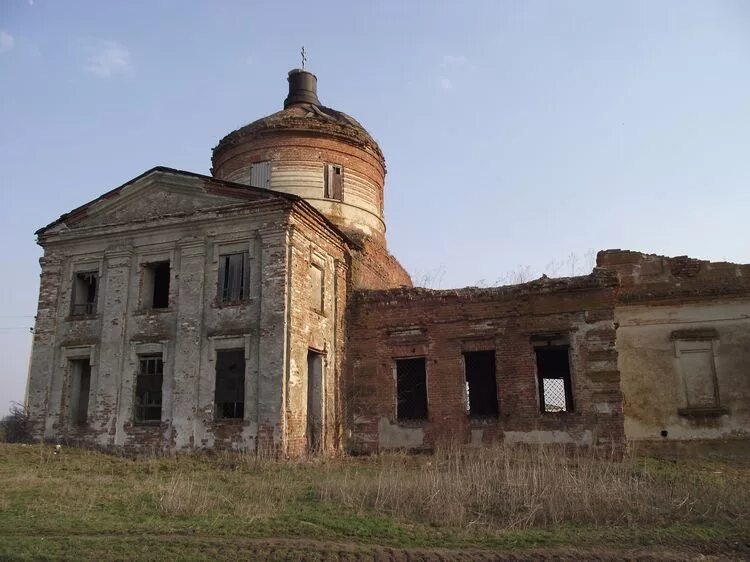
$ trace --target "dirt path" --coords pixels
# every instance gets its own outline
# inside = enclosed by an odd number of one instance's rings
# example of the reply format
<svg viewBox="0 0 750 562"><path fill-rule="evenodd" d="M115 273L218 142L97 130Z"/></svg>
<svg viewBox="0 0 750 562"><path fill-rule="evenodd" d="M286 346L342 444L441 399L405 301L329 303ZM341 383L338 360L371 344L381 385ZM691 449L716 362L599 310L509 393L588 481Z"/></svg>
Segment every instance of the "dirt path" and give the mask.
<svg viewBox="0 0 750 562"><path fill-rule="evenodd" d="M560 561L601 560L673 561L694 560L707 561L730 560L750 560L750 540L741 542L719 541L690 544L667 548L580 548L568 547L495 551L479 549L397 548L369 544L301 539L257 539L180 534L112 535L99 535L35 536L0 537L0 559L109 560L232 560L342 562L413 562L524 561L537 560ZM9 547L14 538L20 539L30 549Z"/></svg>
<svg viewBox="0 0 750 562"><path fill-rule="evenodd" d="M341 562L459 562L478 561L482 562L546 560L556 561L605 560L671 561L696 560L750 560L750 544L733 543L727 544L715 544L687 547L678 549L644 548L621 550L599 548L595 549L558 548L511 551L492 551L477 549L464 549L458 550L418 548L397 548L349 543L340 543L286 539L266 539L245 542L243 546L248 554L255 554L259 559L280 560L307 560Z"/></svg>

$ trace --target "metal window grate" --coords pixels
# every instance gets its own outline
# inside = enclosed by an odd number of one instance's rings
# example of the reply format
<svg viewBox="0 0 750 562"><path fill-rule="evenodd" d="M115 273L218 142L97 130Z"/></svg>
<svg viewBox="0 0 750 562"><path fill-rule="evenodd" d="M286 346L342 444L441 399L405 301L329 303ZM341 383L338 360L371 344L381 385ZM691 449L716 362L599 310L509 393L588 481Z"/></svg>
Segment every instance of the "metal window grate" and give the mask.
<svg viewBox="0 0 750 562"><path fill-rule="evenodd" d="M545 412L553 412L568 411L565 388L565 381L561 379L542 378L543 396L543 408Z"/></svg>
<svg viewBox="0 0 750 562"><path fill-rule="evenodd" d="M573 412L572 389L570 370L569 345L550 345L535 348L536 355L540 408L542 412Z"/></svg>

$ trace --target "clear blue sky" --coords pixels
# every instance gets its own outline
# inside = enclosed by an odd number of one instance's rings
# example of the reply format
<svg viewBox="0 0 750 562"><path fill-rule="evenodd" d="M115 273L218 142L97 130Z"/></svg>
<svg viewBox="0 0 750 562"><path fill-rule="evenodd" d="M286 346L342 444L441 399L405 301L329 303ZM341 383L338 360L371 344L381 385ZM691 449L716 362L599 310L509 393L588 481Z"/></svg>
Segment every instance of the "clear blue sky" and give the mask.
<svg viewBox="0 0 750 562"><path fill-rule="evenodd" d="M159 164L208 174L211 149L226 132L280 108L286 93L286 71L299 65L299 47L304 44L309 54L308 68L318 75L320 100L359 119L380 143L388 163L386 210L390 248L412 273L438 272L441 286L467 286L528 265L539 274L548 262L597 249L618 247L671 255L687 254L705 259L750 262L750 1L528 1L208 2L0 0L0 225L5 263L0 281L0 415L10 400L22 400L37 296L39 251L32 233L61 214Z"/></svg>

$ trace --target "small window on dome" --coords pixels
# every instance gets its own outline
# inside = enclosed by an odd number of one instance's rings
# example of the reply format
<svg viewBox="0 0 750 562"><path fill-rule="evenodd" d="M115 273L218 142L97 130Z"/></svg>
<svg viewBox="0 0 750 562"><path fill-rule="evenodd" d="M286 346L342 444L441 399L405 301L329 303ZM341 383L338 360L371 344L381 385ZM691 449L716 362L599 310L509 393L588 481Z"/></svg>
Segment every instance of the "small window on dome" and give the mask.
<svg viewBox="0 0 750 562"><path fill-rule="evenodd" d="M325 189L325 197L330 199L343 200L343 167L335 164L326 164L324 179Z"/></svg>
<svg viewBox="0 0 750 562"><path fill-rule="evenodd" d="M249 184L254 187L266 188L270 188L271 162L269 161L263 161L263 162L252 163L250 170L250 179Z"/></svg>

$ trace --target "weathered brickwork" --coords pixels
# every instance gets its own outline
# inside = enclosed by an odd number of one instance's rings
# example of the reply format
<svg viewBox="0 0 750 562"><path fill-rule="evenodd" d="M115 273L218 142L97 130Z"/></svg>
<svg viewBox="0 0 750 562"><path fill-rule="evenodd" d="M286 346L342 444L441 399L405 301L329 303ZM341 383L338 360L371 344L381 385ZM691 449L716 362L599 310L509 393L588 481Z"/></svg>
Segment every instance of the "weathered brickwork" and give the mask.
<svg viewBox="0 0 750 562"><path fill-rule="evenodd" d="M428 449L446 443L479 444L499 441L565 443L602 446L620 446L624 434L615 346L613 278L600 271L588 277L557 280L543 280L513 287L435 291L423 289L402 289L355 292L350 311L348 338L347 397L349 429L348 448L358 451L375 451L389 448ZM534 345L535 338L565 340L570 346L574 412L541 412ZM496 362L496 385L499 414L496 418L472 420L466 410L463 354L467 351L494 351ZM428 410L428 420L398 422L395 359L426 357Z"/></svg>
<svg viewBox="0 0 750 562"><path fill-rule="evenodd" d="M285 433L285 380L296 340L291 330L297 326L295 294L307 295L307 277L289 272L295 261L289 250L307 244L324 263L332 316L343 312L342 300L347 283L336 283L336 276L346 276L346 241L315 210L300 201L226 184L218 202L211 179L162 169L145 175L93 205L40 233L40 242L45 246L37 325L31 368L28 402L39 438L82 440L95 445L137 451L199 447L253 448L270 446L283 451L295 433ZM215 352L224 349L243 349L246 357L245 412L241 420L217 420L214 401ZM160 422L137 423L134 419L134 395L140 356L161 356L164 367ZM243 252L248 262L247 294L238 302L223 302L216 296L220 254L227 252ZM143 294L146 265L155 261L170 262L169 306L161 309L145 308ZM86 425L75 424L71 410L71 365L84 358L92 369ZM95 312L77 317L71 314L72 284L76 271L96 271L99 282ZM338 376L333 324L310 330L332 356L331 378ZM174 214L172 204L173 189L194 201L203 200L206 210ZM331 419L340 420L331 406Z"/></svg>
<svg viewBox="0 0 750 562"><path fill-rule="evenodd" d="M409 274L387 249L383 211L385 160L376 142L355 119L318 103L314 75L297 70L290 73L290 93L283 110L230 133L214 148L212 177L157 167L67 214L36 233L44 251L27 398L34 433L39 439L67 440L134 453L204 449L258 450L286 456L400 449L420 451L448 444L479 446L494 443L549 443L621 450L627 438L651 443L743 439L750 435L750 267L613 250L600 253L592 275L487 289L430 290L413 287Z"/></svg>
<svg viewBox="0 0 750 562"><path fill-rule="evenodd" d="M325 114L314 113L309 105L290 107L274 115L261 119L234 132L224 138L214 150L212 172L216 178L246 183L252 182L251 168L254 163L270 162L270 172L267 187L276 191L292 193L303 197L350 235L364 235L375 239L384 247L386 226L383 215L384 187L386 170L384 158L377 144L355 120L328 108L322 108ZM340 201L325 195L325 167L329 164L341 165L343 178L343 193Z"/></svg>

